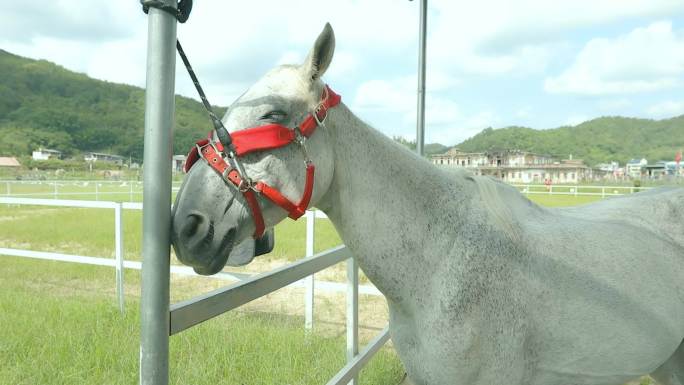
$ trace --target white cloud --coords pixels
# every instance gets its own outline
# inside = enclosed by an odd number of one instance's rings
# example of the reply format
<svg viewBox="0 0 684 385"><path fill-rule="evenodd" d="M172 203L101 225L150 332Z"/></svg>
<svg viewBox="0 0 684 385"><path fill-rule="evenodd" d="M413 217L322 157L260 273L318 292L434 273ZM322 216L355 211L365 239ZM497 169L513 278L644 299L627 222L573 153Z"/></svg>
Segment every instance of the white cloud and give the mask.
<svg viewBox="0 0 684 385"><path fill-rule="evenodd" d="M648 107L646 111L649 116L656 118L667 118L677 116L684 114L684 100L675 101L669 100Z"/></svg>
<svg viewBox="0 0 684 385"><path fill-rule="evenodd" d="M566 119L563 125L570 126L575 126L585 122L589 120L588 116L582 115L572 115Z"/></svg>
<svg viewBox="0 0 684 385"><path fill-rule="evenodd" d="M601 100L598 104L599 109L610 113L611 112L620 111L630 107L634 104L630 99L624 98L614 98L612 99Z"/></svg>
<svg viewBox="0 0 684 385"><path fill-rule="evenodd" d="M684 72L684 35L673 31L671 22L656 22L645 28L638 28L627 34L614 39L600 38L590 40L579 54L572 65L557 77L546 78L545 89L552 93L570 93L596 95L605 94L634 93L653 91L676 86L682 83L681 77Z"/></svg>
<svg viewBox="0 0 684 385"><path fill-rule="evenodd" d="M494 74L535 72L543 70L557 46L567 39L569 33L588 26L600 25L637 17L663 17L684 10L684 2L677 0L622 0L618 3L612 0L585 0L563 1L533 0L485 0L465 3L448 0L435 0L430 3L438 12L428 22L431 27L429 44L429 58L434 58L436 66L472 73Z"/></svg>
<svg viewBox="0 0 684 385"><path fill-rule="evenodd" d="M407 76L390 80L373 80L362 83L358 88L352 103L352 108L363 119L366 115L379 114L395 118L386 123L397 125L399 127L377 127L391 135L399 135L412 138L415 130L417 97L415 85L415 77ZM492 111L482 111L472 114L464 113L457 103L438 92L427 92L426 97L425 115L426 119L426 141L453 144L474 135L486 127L496 125L500 119Z"/></svg>

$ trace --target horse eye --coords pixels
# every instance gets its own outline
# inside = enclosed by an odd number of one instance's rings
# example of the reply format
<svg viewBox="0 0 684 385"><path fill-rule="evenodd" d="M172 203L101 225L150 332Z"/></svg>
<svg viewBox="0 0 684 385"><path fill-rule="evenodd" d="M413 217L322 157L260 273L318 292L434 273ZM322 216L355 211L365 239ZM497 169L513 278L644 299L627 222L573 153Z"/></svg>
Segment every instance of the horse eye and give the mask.
<svg viewBox="0 0 684 385"><path fill-rule="evenodd" d="M271 111L260 118L261 120L278 121L282 121L286 119L287 115L285 112L281 111Z"/></svg>

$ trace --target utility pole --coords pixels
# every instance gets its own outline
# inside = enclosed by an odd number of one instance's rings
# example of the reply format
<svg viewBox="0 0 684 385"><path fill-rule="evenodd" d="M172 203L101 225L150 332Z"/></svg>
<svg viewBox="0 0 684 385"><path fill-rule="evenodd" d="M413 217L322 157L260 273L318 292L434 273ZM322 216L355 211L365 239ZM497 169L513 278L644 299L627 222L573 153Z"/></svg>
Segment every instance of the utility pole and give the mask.
<svg viewBox="0 0 684 385"><path fill-rule="evenodd" d="M424 156L424 143L425 121L425 90L426 68L426 41L427 19L427 0L420 0L419 25L419 50L418 73L418 87L417 91L418 97L417 106L416 151L420 156Z"/></svg>

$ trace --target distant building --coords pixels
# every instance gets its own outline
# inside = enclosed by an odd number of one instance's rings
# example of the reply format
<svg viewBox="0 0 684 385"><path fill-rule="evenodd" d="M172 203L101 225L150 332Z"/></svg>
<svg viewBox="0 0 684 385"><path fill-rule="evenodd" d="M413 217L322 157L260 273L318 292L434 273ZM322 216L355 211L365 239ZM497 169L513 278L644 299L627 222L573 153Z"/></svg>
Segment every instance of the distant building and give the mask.
<svg viewBox="0 0 684 385"><path fill-rule="evenodd" d="M619 163L615 161L611 161L610 163L600 163L595 166L595 176L601 176L605 179L619 180L624 178L625 172L625 168L619 166Z"/></svg>
<svg viewBox="0 0 684 385"><path fill-rule="evenodd" d="M666 174L669 176L680 176L680 177L684 176L684 169L681 165L674 161L667 161L669 162L665 162L665 166Z"/></svg>
<svg viewBox="0 0 684 385"><path fill-rule="evenodd" d="M51 159L59 159L61 158L62 152L57 150L40 148L37 150L32 152L32 159L35 160L39 161Z"/></svg>
<svg viewBox="0 0 684 385"><path fill-rule="evenodd" d="M125 158L122 156L110 154L91 152L86 152L83 159L87 162L106 162L122 166Z"/></svg>
<svg viewBox="0 0 684 385"><path fill-rule="evenodd" d="M0 157L0 167L19 167L21 166L18 160L14 157Z"/></svg>
<svg viewBox="0 0 684 385"><path fill-rule="evenodd" d="M470 153L461 151L453 148L444 154L433 155L431 159L433 164L446 166L467 168L477 175L486 175L495 177L511 183L543 183L547 181L551 183L576 183L583 180L593 179L595 172L580 160L570 159L556 162L550 155L538 154L516 150L510 150Z"/></svg>
<svg viewBox="0 0 684 385"><path fill-rule="evenodd" d="M186 155L174 155L172 158L172 171L175 172L182 172L185 164L186 159Z"/></svg>
<svg viewBox="0 0 684 385"><path fill-rule="evenodd" d="M668 175L667 168L667 161L659 161L654 164L648 164L642 167L642 175L651 179L662 179Z"/></svg>
<svg viewBox="0 0 684 385"><path fill-rule="evenodd" d="M432 163L442 165L451 165L470 168L487 165L488 161L486 154L477 152L475 153L464 152L454 148L449 150L445 154L433 155L432 158Z"/></svg>
<svg viewBox="0 0 684 385"><path fill-rule="evenodd" d="M628 161L625 167L625 174L632 178L641 178L644 167L649 163L644 157L640 159L632 159Z"/></svg>

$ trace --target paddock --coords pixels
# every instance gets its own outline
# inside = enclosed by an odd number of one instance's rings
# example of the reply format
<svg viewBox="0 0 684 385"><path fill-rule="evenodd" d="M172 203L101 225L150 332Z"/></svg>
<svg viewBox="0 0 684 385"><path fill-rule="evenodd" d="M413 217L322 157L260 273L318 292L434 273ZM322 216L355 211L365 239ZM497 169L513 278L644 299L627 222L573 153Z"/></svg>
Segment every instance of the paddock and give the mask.
<svg viewBox="0 0 684 385"><path fill-rule="evenodd" d="M109 383L136 383L138 368L137 363L140 279L139 269L125 269L125 314L119 312L114 268L2 255L3 267L0 272L0 306L3 312L0 333L5 364L0 367L0 377L14 384ZM281 379L284 383L323 384L345 363L345 292L323 292L317 284L313 333L305 332L305 290L302 286L284 289L171 338L170 383L194 383L198 384L231 383L269 384ZM55 207L18 205L1 202L0 207L0 247L99 257L114 261L114 215L111 209ZM294 241L250 267L252 274L296 260L305 254L306 223L289 221L276 228L278 239L290 238ZM361 373L360 383L395 385L401 378L404 370L389 344L382 348ZM386 309L381 297L365 294L360 288L359 305L359 340L364 345L386 324ZM230 280L172 274L171 300L180 301L225 286ZM140 210L123 210L125 262L140 263ZM340 243L325 220L318 219L316 227L316 250L322 250ZM588 197L529 195L533 201L552 206L583 204ZM339 264L317 275L318 281L338 282L344 291L346 266ZM22 357L39 354L52 364L35 367ZM199 360L206 355L217 357L218 364ZM89 230L90 237L74 237ZM308 370L313 361L317 370ZM361 288L367 283L361 275ZM45 335L51 336L49 344L45 342ZM31 226L35 232L23 231ZM645 377L641 384L650 384Z"/></svg>

